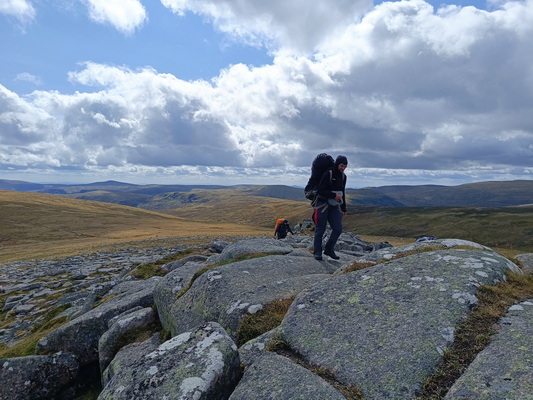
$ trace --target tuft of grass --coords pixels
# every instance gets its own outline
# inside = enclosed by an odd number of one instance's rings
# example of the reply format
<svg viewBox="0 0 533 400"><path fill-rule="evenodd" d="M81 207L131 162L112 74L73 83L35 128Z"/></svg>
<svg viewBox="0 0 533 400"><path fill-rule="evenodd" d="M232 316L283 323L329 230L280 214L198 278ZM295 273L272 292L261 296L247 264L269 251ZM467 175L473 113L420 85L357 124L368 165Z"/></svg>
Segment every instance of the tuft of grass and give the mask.
<svg viewBox="0 0 533 400"><path fill-rule="evenodd" d="M114 294L103 298L102 297L98 297L96 298L100 300L93 305L93 309L98 307L99 306L112 299L117 297L119 295Z"/></svg>
<svg viewBox="0 0 533 400"><path fill-rule="evenodd" d="M238 347L268 331L273 329L280 325L291 304L293 303L295 296L289 298L275 301L264 306L265 307L254 314L249 314L243 317L237 329L237 343Z"/></svg>
<svg viewBox="0 0 533 400"><path fill-rule="evenodd" d="M342 274L345 274L356 271L371 267L378 264L379 263L369 262L359 262L355 261L347 268L343 271L342 270Z"/></svg>
<svg viewBox="0 0 533 400"><path fill-rule="evenodd" d="M163 265L174 261L177 261L193 253L200 251L196 248L194 249L190 248L185 250L154 261L148 263L142 264L137 267L128 274L138 279L145 280L150 278L154 276L164 276L167 272L163 271L161 268Z"/></svg>
<svg viewBox="0 0 533 400"><path fill-rule="evenodd" d="M457 328L455 340L451 348L445 352L441 365L425 383L420 399L429 400L442 399L448 390L467 368L479 352L487 346L493 334L497 332L497 323L504 316L511 305L524 301L533 297L533 275L524 275L511 272L507 272L507 282L501 282L493 286L481 286L477 292L478 301L467 320Z"/></svg>

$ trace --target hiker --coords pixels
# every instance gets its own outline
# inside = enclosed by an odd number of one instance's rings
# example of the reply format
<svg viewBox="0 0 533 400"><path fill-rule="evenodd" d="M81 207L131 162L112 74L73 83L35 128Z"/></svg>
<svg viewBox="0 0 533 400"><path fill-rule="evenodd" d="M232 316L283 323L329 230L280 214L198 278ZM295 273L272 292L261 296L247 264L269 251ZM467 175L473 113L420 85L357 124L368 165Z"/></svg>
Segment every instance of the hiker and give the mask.
<svg viewBox="0 0 533 400"><path fill-rule="evenodd" d="M334 249L336 243L342 231L342 217L346 215L346 203L345 196L346 176L344 172L348 164L347 157L340 155L336 158L334 166L323 173L317 187L317 196L313 203L314 210L313 217L316 227L314 237L314 258L317 260L322 260L322 241L328 221L332 231L324 249L324 254L336 260L341 258L335 254Z"/></svg>
<svg viewBox="0 0 533 400"><path fill-rule="evenodd" d="M277 239L282 239L286 237L289 232L293 235L295 235L294 234L290 227L289 223L287 219L283 219L283 220L276 224L274 235Z"/></svg>

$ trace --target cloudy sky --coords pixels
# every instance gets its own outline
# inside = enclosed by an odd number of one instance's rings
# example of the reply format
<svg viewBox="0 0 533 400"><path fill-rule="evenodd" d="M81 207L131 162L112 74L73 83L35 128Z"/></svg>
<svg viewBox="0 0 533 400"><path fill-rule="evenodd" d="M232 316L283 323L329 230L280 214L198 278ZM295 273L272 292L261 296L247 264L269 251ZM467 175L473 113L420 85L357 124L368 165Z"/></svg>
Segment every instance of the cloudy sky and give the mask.
<svg viewBox="0 0 533 400"><path fill-rule="evenodd" d="M509 1L433 1L414 0L377 3L363 0L0 0L0 178L46 183L86 183L113 179L133 183L274 184L305 185L314 155L323 152L347 155L349 187L401 184L438 184L449 185L492 180L533 179L533 0Z"/></svg>

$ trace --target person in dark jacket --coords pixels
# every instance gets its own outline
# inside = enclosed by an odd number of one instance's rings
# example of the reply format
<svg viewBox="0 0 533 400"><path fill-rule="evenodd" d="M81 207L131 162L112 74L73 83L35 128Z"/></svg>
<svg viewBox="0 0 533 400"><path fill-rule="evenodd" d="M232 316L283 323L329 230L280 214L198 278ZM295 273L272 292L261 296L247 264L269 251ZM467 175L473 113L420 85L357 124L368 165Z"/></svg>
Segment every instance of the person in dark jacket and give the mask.
<svg viewBox="0 0 533 400"><path fill-rule="evenodd" d="M336 159L334 167L325 172L322 176L317 189L317 199L315 200L314 207L313 219L316 225L314 237L314 256L316 260L322 260L322 242L328 221L332 230L331 234L324 248L324 254L334 259L339 259L334 250L335 245L342 231L342 217L346 215L346 202L345 198L346 176L344 172L348 164L347 158L340 154Z"/></svg>
<svg viewBox="0 0 533 400"><path fill-rule="evenodd" d="M293 231L292 231L288 220L286 219L285 219L276 227L275 232L275 237L278 239L282 239L286 237L289 232L293 235L294 235Z"/></svg>

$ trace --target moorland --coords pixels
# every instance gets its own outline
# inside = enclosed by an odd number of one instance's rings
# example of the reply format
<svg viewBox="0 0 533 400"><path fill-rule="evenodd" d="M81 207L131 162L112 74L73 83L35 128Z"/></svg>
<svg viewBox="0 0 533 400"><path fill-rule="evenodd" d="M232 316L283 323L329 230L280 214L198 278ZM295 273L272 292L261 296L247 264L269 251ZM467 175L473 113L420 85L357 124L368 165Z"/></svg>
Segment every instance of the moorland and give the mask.
<svg viewBox="0 0 533 400"><path fill-rule="evenodd" d="M310 217L312 210L301 189L282 185L262 186L257 185L221 186L169 185L135 185L112 181L81 185L44 185L18 181L0 180L0 263L32 258L65 256L134 243L145 246L156 246L178 239L183 242L223 236L272 236L275 219L282 217L287 218L293 226ZM510 182L486 182L452 187L440 186L394 186L347 190L348 214L344 221L345 229L372 241L386 240L393 244L401 244L414 241L417 237L429 235L441 238L451 237L469 240L514 253L533 252L533 181L514 181Z"/></svg>

